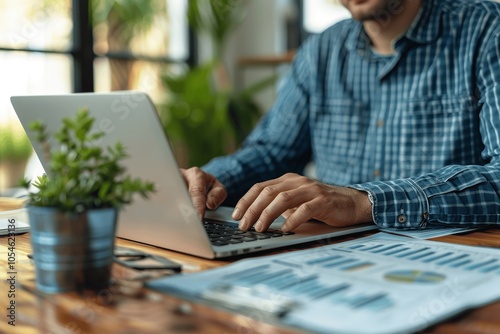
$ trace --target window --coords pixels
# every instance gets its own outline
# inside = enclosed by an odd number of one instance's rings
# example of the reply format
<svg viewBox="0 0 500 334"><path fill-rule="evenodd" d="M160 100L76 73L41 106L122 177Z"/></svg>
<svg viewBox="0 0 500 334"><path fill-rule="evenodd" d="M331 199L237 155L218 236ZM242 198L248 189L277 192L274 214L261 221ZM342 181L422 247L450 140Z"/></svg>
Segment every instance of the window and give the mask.
<svg viewBox="0 0 500 334"><path fill-rule="evenodd" d="M188 65L194 64L194 39L189 30L185 12L188 0L92 0L18 0L0 2L0 69L2 76L0 83L0 131L14 131L20 136L25 135L10 104L10 95L59 94L75 92L136 89L148 92L156 102L162 100L164 92L161 82L161 74L180 71Z"/></svg>
<svg viewBox="0 0 500 334"><path fill-rule="evenodd" d="M94 63L94 78L95 91L102 91L136 89L148 92L154 98L160 96L163 90L160 83L160 75L169 71L179 71L181 67L190 62L188 23L185 15L187 0L148 0L138 1L134 0L120 1L101 0L93 2L92 10L93 16L93 49L96 56Z"/></svg>
<svg viewBox="0 0 500 334"><path fill-rule="evenodd" d="M299 12L303 15L301 19L302 25L303 37L310 34L319 33L334 24L344 19L350 18L351 16L348 10L342 6L339 0L298 0L302 10Z"/></svg>

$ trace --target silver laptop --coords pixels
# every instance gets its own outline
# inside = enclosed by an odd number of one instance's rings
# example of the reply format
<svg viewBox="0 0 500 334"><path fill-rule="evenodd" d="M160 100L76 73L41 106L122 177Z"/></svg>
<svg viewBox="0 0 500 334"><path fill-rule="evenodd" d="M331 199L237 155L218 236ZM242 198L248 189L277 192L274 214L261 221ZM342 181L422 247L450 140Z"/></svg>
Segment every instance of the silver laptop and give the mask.
<svg viewBox="0 0 500 334"><path fill-rule="evenodd" d="M11 102L34 147L45 169L48 161L43 161L41 149L28 128L30 122L37 119L43 121L47 126L49 133L58 131L63 117L73 117L76 111L85 107L96 120L94 126L105 133L101 146L114 145L118 140L124 145L129 156L124 162L130 175L154 182L158 190L147 199L136 198L133 204L125 207L120 214L117 236L136 241L206 258L215 258L231 256L282 247L375 229L376 225L372 224L341 228L334 228L318 222L309 222L300 226L293 234L283 235L272 232L263 235L252 232L232 240L221 238L211 242L210 238L214 238L212 225L217 224L217 231L223 224L230 228L237 228L237 222L231 219L232 208L223 207L217 210L207 212L204 222L201 221L194 207L155 108L149 97L145 93L129 91L109 93L87 93L45 96L12 96ZM269 227L278 230L284 219L278 219Z"/></svg>

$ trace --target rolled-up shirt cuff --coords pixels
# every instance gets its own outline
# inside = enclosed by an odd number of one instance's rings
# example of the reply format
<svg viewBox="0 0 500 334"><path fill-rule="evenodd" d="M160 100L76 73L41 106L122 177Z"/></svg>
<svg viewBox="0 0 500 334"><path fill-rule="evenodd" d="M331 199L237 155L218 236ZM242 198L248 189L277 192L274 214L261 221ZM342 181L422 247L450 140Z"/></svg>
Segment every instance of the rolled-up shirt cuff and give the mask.
<svg viewBox="0 0 500 334"><path fill-rule="evenodd" d="M383 228L406 229L421 229L427 226L429 211L429 202L427 197L421 187L411 179L402 179L394 181L378 181L361 184L351 185L348 187L367 192L372 204L372 214L374 222L379 226Z"/></svg>

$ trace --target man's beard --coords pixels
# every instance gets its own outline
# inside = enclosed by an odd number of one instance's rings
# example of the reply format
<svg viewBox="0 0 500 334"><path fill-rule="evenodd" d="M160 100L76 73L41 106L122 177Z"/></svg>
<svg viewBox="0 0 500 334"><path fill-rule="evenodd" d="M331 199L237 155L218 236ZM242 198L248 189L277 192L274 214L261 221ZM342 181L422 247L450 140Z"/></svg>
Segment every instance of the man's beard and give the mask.
<svg viewBox="0 0 500 334"><path fill-rule="evenodd" d="M386 21L388 18L401 12L407 0L385 0L376 7L366 11L362 11L351 13L353 14L353 18L361 22L366 21L377 21L382 20Z"/></svg>

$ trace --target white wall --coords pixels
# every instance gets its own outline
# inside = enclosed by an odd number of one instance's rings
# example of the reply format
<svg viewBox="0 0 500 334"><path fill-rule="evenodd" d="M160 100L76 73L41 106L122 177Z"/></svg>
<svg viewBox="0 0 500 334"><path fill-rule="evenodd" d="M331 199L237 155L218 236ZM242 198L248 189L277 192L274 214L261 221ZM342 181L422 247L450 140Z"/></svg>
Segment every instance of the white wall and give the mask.
<svg viewBox="0 0 500 334"><path fill-rule="evenodd" d="M283 1L277 0L250 0L245 3L247 8L245 19L228 41L226 52L226 60L229 62L233 61L239 57L246 56L269 55L283 52L285 49L286 34L284 30L285 21Z"/></svg>
<svg viewBox="0 0 500 334"><path fill-rule="evenodd" d="M274 73L279 69L272 67L254 67L238 68L237 63L238 59L242 57L255 56L264 56L284 53L286 50L286 35L285 26L286 16L290 14L290 8L291 0L247 0L243 2L246 8L246 15L244 20L229 38L227 42L224 59L233 83L247 85ZM208 60L212 54L210 42L205 38L199 40L199 58L200 62ZM273 88L258 96L258 100L264 109L267 109L272 103L275 97Z"/></svg>

